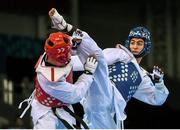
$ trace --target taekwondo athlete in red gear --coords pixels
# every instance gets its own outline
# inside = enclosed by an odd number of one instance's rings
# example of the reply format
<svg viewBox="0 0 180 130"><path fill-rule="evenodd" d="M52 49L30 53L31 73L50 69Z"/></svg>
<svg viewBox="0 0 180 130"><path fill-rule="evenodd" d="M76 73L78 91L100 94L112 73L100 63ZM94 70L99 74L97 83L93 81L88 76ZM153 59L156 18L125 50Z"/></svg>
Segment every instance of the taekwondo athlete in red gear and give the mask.
<svg viewBox="0 0 180 130"><path fill-rule="evenodd" d="M45 51L43 55L41 55L35 67L37 75L35 81L35 90L31 96L31 100L30 104L32 107L31 113L33 124L35 129L57 129L66 128L63 123L59 120L53 112L52 108L56 108L55 111L62 119L66 121L72 126L76 123L74 118L70 114L64 110L64 107L67 107L73 111L72 104L79 102L84 96L91 85L93 81L93 74L95 71L98 63L96 59L92 57L88 57L84 58L85 57L82 55L79 56L82 57L86 60L85 66L84 64L85 69L85 73L80 76L76 82L72 85L72 74L71 51L71 37L67 35L60 32L55 33L51 33L47 39L44 47Z"/></svg>

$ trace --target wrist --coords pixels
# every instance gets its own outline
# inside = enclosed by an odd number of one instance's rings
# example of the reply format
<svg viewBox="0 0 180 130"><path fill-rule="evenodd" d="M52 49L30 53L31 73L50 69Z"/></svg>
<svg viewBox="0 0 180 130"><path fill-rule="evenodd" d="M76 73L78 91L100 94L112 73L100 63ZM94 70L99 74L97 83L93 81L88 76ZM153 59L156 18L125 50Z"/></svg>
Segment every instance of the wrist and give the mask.
<svg viewBox="0 0 180 130"><path fill-rule="evenodd" d="M93 73L88 70L85 70L84 73L88 75L93 75Z"/></svg>
<svg viewBox="0 0 180 130"><path fill-rule="evenodd" d="M154 81L156 83L160 83L161 82L160 79L155 78Z"/></svg>
<svg viewBox="0 0 180 130"><path fill-rule="evenodd" d="M74 32L75 30L76 32L77 28L69 24L67 24L66 31L69 36L72 36Z"/></svg>

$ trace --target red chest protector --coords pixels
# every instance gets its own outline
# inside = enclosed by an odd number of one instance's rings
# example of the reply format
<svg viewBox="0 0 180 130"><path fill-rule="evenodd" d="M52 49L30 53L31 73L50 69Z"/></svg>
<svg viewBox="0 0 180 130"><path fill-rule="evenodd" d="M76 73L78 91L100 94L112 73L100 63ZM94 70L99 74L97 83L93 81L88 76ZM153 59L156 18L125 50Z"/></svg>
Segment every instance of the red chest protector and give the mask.
<svg viewBox="0 0 180 130"><path fill-rule="evenodd" d="M61 68L51 67L47 67L43 66L43 62L42 60L43 56L41 56L38 61L35 67L36 67L36 72L41 73L45 78L51 82L58 82L63 77L67 78L66 79L66 82L71 83L73 83L73 74L72 67L70 63L65 67ZM59 107L64 105L68 105L57 99L53 97L44 91L40 85L36 76L35 83L36 92L35 95L36 99L43 105L44 105L48 107Z"/></svg>

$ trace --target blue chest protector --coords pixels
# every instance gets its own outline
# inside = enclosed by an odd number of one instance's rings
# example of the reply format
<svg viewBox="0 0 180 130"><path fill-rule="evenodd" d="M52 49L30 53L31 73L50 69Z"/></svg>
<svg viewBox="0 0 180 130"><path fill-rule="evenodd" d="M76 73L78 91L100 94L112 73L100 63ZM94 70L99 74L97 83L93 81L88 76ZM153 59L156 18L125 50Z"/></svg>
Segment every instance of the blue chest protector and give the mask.
<svg viewBox="0 0 180 130"><path fill-rule="evenodd" d="M142 80L140 75L135 65L131 62L127 63L127 64L123 62L117 62L112 65L108 66L109 72L109 76L110 80L114 83L116 87L122 95L126 102L128 102L134 94L136 91Z"/></svg>

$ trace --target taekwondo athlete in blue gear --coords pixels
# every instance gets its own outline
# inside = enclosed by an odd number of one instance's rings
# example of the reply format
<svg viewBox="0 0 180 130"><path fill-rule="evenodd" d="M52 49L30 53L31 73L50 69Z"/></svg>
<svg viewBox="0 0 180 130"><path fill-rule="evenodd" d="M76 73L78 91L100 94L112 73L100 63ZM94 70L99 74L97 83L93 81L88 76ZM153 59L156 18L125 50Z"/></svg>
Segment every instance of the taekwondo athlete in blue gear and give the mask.
<svg viewBox="0 0 180 130"><path fill-rule="evenodd" d="M116 86L126 101L127 102L129 101L131 97L137 98L138 99L146 103L153 105L161 105L165 102L169 92L165 86L163 80L160 80L160 82L153 84L149 76L149 73L140 66L139 66L138 62L138 58L141 58L150 53L151 46L150 33L146 28L142 27L136 27L131 30L129 34L128 39L126 42L126 45L127 49L121 45L119 45L119 48L114 48L106 49L103 51L106 59L109 65L109 75L111 80ZM130 50L130 44L135 44L130 42L132 38L136 38L141 39L144 41L144 46L142 50L141 49L139 53L134 54L129 51ZM162 75L159 75L159 79L160 77L161 76L163 77L163 73L160 72Z"/></svg>
<svg viewBox="0 0 180 130"><path fill-rule="evenodd" d="M143 102L147 103L151 105L162 105L166 100L169 93L169 92L165 85L164 86L163 78L163 74L158 67L153 68L153 73L151 74L142 68L139 64L143 56L147 55L150 51L151 45L150 35L149 30L147 33L147 30L142 27L137 27L139 28L132 29L128 38L129 39L129 43L125 42L130 46L131 39L136 38L142 42L143 46L139 51L135 50L130 51L130 47L127 46L127 48L123 46L118 44L116 48L108 48L103 50L104 56L108 65L109 71L109 78L111 81L113 88L113 92L114 104L116 116L117 124L117 128L122 128L123 122L126 118L126 116L124 113L124 109L128 101L133 97ZM149 76L149 75L153 75L153 77L159 77L159 80L154 85L153 82ZM83 70L82 65L78 64L78 70L80 70L80 66L81 66L81 70ZM76 59L77 61L77 57L72 57L72 61ZM123 97L124 103L122 100ZM139 52L141 53L136 53Z"/></svg>
<svg viewBox="0 0 180 130"><path fill-rule="evenodd" d="M127 103L132 97L133 97L143 102L147 103L151 105L162 105L166 100L168 96L169 92L165 85L164 84L163 77L164 75L162 71L157 66L153 68L153 73L151 74L141 67L139 64L144 56L150 53L151 46L150 33L146 28L142 27L136 27L131 30L127 40L126 43L126 48L118 43L117 48L112 48L104 49L103 52L109 66L109 77L112 82L116 87ZM149 76L149 75L153 75L154 78L155 76L158 82L153 83L153 82ZM116 107L121 107L119 103L115 104Z"/></svg>
<svg viewBox="0 0 180 130"><path fill-rule="evenodd" d="M115 63L114 64L109 66L109 75L110 79L116 86L119 91L120 91L126 102L128 102L130 99L134 94L138 88L142 80L141 76L134 63L130 62L126 63L120 61ZM125 43L126 49L127 47L130 51L130 42L132 38L140 38L144 40L144 46L142 50L137 54L134 54L135 58L143 57L149 53L150 53L151 46L150 33L146 28L142 27L135 27L137 28L133 28L130 32L128 38Z"/></svg>
<svg viewBox="0 0 180 130"><path fill-rule="evenodd" d="M114 111L114 100L116 100L116 98L114 98L114 91L119 91L115 89L117 88L112 87L112 85L109 79L108 74L108 66L101 49L97 46L96 42L86 33L85 32L80 30L77 30L73 32L73 36L71 37L81 37L82 41L78 44L77 49L77 55L82 55L85 57L80 57L80 60L83 65L85 60L89 55L95 54L95 56L98 62L98 65L96 70L94 74L94 80L90 88L83 99L82 99L81 103L84 109L85 114L84 115L84 120L87 124L89 128L94 129L113 129L117 128L117 127L113 118L112 114ZM54 26L53 27L59 30L63 30L62 29L61 23L63 23L64 19L62 21L62 17L55 9L55 13L51 19L52 21ZM122 97L123 96L118 96L118 102L121 102L121 107L122 109L125 103L126 103ZM121 112L121 118L125 118L125 117Z"/></svg>

